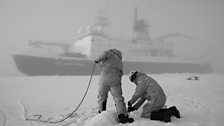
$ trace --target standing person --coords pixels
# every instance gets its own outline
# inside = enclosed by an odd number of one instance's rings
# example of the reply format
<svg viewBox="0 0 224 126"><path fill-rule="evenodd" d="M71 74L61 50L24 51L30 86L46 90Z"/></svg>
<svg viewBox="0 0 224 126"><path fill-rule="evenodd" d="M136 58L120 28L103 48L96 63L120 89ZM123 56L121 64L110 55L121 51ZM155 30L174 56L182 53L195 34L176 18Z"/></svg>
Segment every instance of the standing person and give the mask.
<svg viewBox="0 0 224 126"><path fill-rule="evenodd" d="M141 72L136 71L132 71L131 73L130 71L129 78L131 82L133 82L136 86L135 92L131 99L128 102L128 111L130 112L138 109L145 101L145 100L149 101L143 106L142 114L141 112L141 117L145 118L149 118L153 120L158 120L166 122L170 122L171 120L171 116L175 116L178 118L180 118L180 114L176 107L174 106L167 109L168 108L163 108L166 102L166 96L163 90L156 80L155 80L146 74ZM132 105L138 100L138 101L133 107Z"/></svg>
<svg viewBox="0 0 224 126"><path fill-rule="evenodd" d="M95 61L95 63L99 63L102 69L101 70L100 80L99 82L98 101L98 112L101 113L102 111L106 111L106 107L108 95L109 90L112 95L114 100L118 117L120 123L130 123L134 121L134 119L128 117L126 106L124 101L124 97L122 95L121 81L123 74L123 69L122 54L120 50L114 49L110 49L108 50L103 52Z"/></svg>

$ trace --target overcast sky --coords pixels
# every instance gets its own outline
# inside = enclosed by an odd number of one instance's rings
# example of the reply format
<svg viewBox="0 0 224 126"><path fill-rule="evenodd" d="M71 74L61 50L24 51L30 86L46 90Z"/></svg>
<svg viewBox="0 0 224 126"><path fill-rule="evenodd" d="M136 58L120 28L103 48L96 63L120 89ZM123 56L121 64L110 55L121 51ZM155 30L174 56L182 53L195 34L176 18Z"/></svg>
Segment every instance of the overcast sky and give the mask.
<svg viewBox="0 0 224 126"><path fill-rule="evenodd" d="M175 50L178 55L189 57L200 57L210 49L211 46L214 49L205 57L202 59L211 61L215 71L224 71L224 53L223 49L224 45L224 0L0 0L0 56L1 60L0 71L0 75L18 75L16 68L11 56L12 45L22 45L27 43L29 39L57 42L72 42L79 28L84 28L93 23L98 11L105 10L107 15L111 18L111 23L110 34L116 36L131 37L134 14L134 10L137 5L139 18L144 18L148 20L150 25L149 29L151 38L155 38L164 35L178 32L195 38L192 41L186 40L175 42Z"/></svg>

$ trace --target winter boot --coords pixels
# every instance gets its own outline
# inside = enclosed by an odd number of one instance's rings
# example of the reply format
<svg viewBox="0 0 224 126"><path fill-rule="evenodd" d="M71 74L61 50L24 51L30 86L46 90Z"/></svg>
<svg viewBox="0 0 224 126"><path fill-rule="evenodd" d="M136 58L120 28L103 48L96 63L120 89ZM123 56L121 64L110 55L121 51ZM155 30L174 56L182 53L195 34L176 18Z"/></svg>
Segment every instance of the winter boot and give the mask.
<svg viewBox="0 0 224 126"><path fill-rule="evenodd" d="M101 113L102 111L106 111L107 100L103 102L102 105L102 110L98 110L98 113Z"/></svg>
<svg viewBox="0 0 224 126"><path fill-rule="evenodd" d="M172 114L170 110L168 109L164 109L162 114L163 116L163 121L167 123L170 122L171 122L171 118Z"/></svg>
<svg viewBox="0 0 224 126"><path fill-rule="evenodd" d="M162 109L155 111L151 112L150 120L151 118L151 120L155 120L167 122L171 122L171 114L170 110L166 109Z"/></svg>
<svg viewBox="0 0 224 126"><path fill-rule="evenodd" d="M163 121L163 116L162 111L158 110L156 111L152 111L151 114L150 119L153 120Z"/></svg>
<svg viewBox="0 0 224 126"><path fill-rule="evenodd" d="M125 123L130 123L134 122L134 119L133 118L129 118L128 115L120 114L118 116L119 122L124 124Z"/></svg>
<svg viewBox="0 0 224 126"><path fill-rule="evenodd" d="M171 112L171 114L177 118L180 118L180 113L178 109L177 110L176 106L171 106L173 107L168 108Z"/></svg>

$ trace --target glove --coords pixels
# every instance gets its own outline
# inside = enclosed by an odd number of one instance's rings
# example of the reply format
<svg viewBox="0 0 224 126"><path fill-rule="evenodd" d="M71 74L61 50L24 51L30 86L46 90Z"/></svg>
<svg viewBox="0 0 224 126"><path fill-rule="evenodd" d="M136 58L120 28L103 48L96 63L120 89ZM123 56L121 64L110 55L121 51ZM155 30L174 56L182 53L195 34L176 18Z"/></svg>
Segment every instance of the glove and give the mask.
<svg viewBox="0 0 224 126"><path fill-rule="evenodd" d="M132 107L132 103L131 105L130 101L128 101L128 107Z"/></svg>
<svg viewBox="0 0 224 126"><path fill-rule="evenodd" d="M100 62L96 60L93 62L98 63Z"/></svg>
<svg viewBox="0 0 224 126"><path fill-rule="evenodd" d="M131 112L137 110L133 107L128 107L128 112Z"/></svg>

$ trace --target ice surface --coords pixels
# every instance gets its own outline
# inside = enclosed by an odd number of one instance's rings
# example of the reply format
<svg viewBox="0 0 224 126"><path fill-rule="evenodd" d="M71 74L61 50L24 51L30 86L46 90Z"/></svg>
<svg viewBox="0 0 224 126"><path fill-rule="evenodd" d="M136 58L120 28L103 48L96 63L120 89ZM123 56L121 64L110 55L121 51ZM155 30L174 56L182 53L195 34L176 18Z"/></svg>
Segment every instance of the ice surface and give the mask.
<svg viewBox="0 0 224 126"><path fill-rule="evenodd" d="M99 76L94 76L92 79L90 88L86 97L82 105L72 117L63 122L55 124L51 124L25 120L26 117L34 118L34 115L40 114L42 120L59 120L65 117L75 109L81 100L84 94L91 76L55 76L17 77L0 77L0 126L52 126L95 126L119 126L123 125L132 126L144 126L151 125L162 126L166 125L181 126L220 126L224 123L223 119L224 113L223 105L224 107L224 75L214 74L161 74L159 75L150 75L153 77L160 83L167 95L167 101L166 105L168 106L176 105L180 110L182 118L180 119L172 118L172 122L168 124L161 122L144 119L139 117L142 109L132 112L130 116L134 118L135 122L131 124L117 124L116 113L114 103L110 94L108 101L107 111L100 114L97 113L97 98L98 82ZM130 83L127 76L123 76L122 83L123 92L126 102L130 99L134 91L135 85ZM197 76L200 80L188 80L188 78L192 76Z"/></svg>

